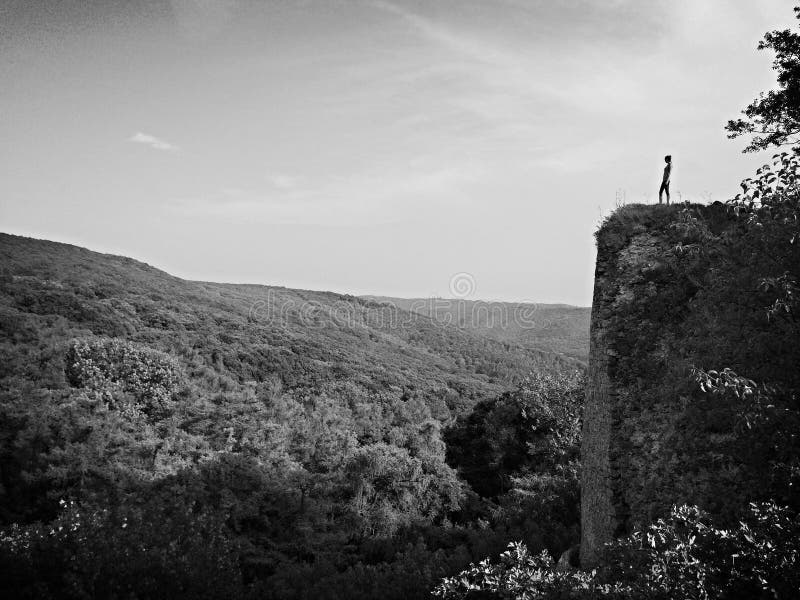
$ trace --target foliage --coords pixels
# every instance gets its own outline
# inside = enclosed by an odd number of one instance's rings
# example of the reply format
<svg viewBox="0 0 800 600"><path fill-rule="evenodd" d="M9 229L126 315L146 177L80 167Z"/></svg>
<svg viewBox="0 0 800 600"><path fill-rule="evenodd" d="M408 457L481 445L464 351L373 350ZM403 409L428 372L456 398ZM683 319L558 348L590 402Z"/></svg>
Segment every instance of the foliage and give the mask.
<svg viewBox="0 0 800 600"><path fill-rule="evenodd" d="M800 146L790 151L774 155L772 165L766 164L757 170L757 178L744 180L742 186L744 191L728 202L728 206L745 224L748 232L760 242L759 250L770 255L773 261L782 267L784 271L776 270L760 279L760 289L774 298L769 308L769 316L774 319L786 320L797 328L800 306L800 210Z"/></svg>
<svg viewBox="0 0 800 600"><path fill-rule="evenodd" d="M580 363L471 328L461 328L367 300L319 292L186 282L129 259L97 254L74 247L0 234L0 253L4 262L0 292L0 526L11 540L31 539L35 553L2 548L3 564L21 575L5 582L7 595L38 595L37 579L52 597L87 597L104 580L95 597L126 597L191 596L239 597L251 592L262 598L424 598L437 581L482 556L498 553L512 536L550 548L574 541L575 525L550 527L525 517L531 507L574 505L577 495L571 487L561 503L562 478L550 486L547 454L549 429L540 433L542 455L523 457L519 470L508 472L509 481L526 478L534 461L542 484L520 483L525 499L498 503L478 496L447 462L443 431L477 403L515 388L530 372L553 373ZM81 515L80 535L51 536L48 532L64 526L73 510ZM581 349L580 325L565 328L565 346ZM220 565L208 563L219 552Z"/></svg>
<svg viewBox="0 0 800 600"><path fill-rule="evenodd" d="M496 503L488 521L504 528L508 536L523 531L526 544L537 551L560 552L578 542L580 517L579 468L581 417L585 380L580 372L555 375L540 374L529 377L519 389L476 406L472 413L459 420L445 435L449 462L458 468L459 473L475 491Z"/></svg>
<svg viewBox="0 0 800 600"><path fill-rule="evenodd" d="M478 332L481 336L519 346L553 352L577 359L584 367L588 360L588 344L590 308L553 304L512 303L508 302L434 298L426 299L410 299L386 297L369 297L376 301L428 316L438 323L454 324L463 329Z"/></svg>
<svg viewBox="0 0 800 600"><path fill-rule="evenodd" d="M86 389L48 390L30 389L24 394L3 393L0 397L0 414L4 425L0 455L3 465L2 512L5 522L27 522L54 517L59 498L108 499L140 487L145 483L174 473L208 455L212 451L203 438L175 427L171 419L153 422L140 411L130 408L135 404L132 397L125 393Z"/></svg>
<svg viewBox="0 0 800 600"><path fill-rule="evenodd" d="M742 182L743 192L725 204L734 215L737 228L722 239L724 245L720 257L738 267L747 259L751 287L750 302L763 323L764 337L750 335L752 344L758 348L749 361L737 361L737 368L756 374L760 383L738 375L730 365L720 370L693 369L702 389L719 403L733 406L737 414L736 428L741 428L740 437L747 441L749 457L755 468L767 474L769 478L762 478L763 487L770 490L769 495L796 508L800 505L797 486L800 481L800 441L795 434L800 424L800 381L794 368L798 360L796 340L800 337L800 283L800 147L776 155L771 163L759 168L755 177ZM733 294L728 284L721 286L723 293ZM748 325L744 318L740 330Z"/></svg>
<svg viewBox="0 0 800 600"><path fill-rule="evenodd" d="M407 526L419 520L431 519L458 509L461 493L460 484L452 471L433 457L413 457L404 449L382 443L362 447L355 451L344 469L353 495L352 506L362 524L360 528L362 535L391 536L400 526Z"/></svg>
<svg viewBox="0 0 800 600"><path fill-rule="evenodd" d="M754 598L758 597L793 598L800 590L798 534L800 530L800 521L795 513L771 503L752 503L740 521L732 528L720 528L704 513L695 506L674 507L667 519L660 519L645 529L610 545L607 550L607 567L600 579L613 581L616 588L633 597L674 598Z"/></svg>
<svg viewBox="0 0 800 600"><path fill-rule="evenodd" d="M557 571L550 555L545 551L537 555L530 554L527 548L521 543L511 543L508 548L494 565L487 559L453 577L444 579L434 591L432 595L448 600L487 598L530 600L538 598L565 598L574 597L573 592L583 589L588 591L592 576L578 572Z"/></svg>
<svg viewBox="0 0 800 600"><path fill-rule="evenodd" d="M673 507L668 516L626 537L607 545L602 569L590 572L557 570L548 554L531 555L522 543L511 544L496 564L485 560L452 577L443 580L433 594L448 600L487 598L530 598L551 599L610 598L622 600L686 598L699 600L745 598L772 598L777 600L795 598L800 591L800 520L796 513L772 503L753 504L733 528L720 528L703 512L694 506Z"/></svg>
<svg viewBox="0 0 800 600"><path fill-rule="evenodd" d="M758 46L758 50L771 49L776 53L772 68L777 71L778 89L763 93L744 110L745 119L730 120L726 126L730 139L745 135L753 136L745 151L754 152L774 146L797 143L800 130L800 34L787 30L767 32ZM800 18L800 8L795 7L796 18Z"/></svg>
<svg viewBox="0 0 800 600"><path fill-rule="evenodd" d="M62 501L62 510L57 519L46 525L36 523L27 526L13 525L0 532L0 570L5 574L0 583L0 594L11 597L88 599L93 598L199 598L246 597L238 564L238 552L213 514L188 512L182 507L171 508L164 504L154 503L139 507L119 506L109 509Z"/></svg>
<svg viewBox="0 0 800 600"><path fill-rule="evenodd" d="M477 492L486 497L496 497L510 489L512 474L520 475L527 471L534 473L548 473L577 459L579 453L580 417L585 381L579 372L552 375L541 374L528 378L518 390L478 404L471 413L461 418L444 436L448 445L448 459Z"/></svg>
<svg viewBox="0 0 800 600"><path fill-rule="evenodd" d="M71 343L66 356L66 374L71 386L79 388L87 388L101 392L112 398L114 389L134 395L135 402L131 410L139 410L148 415L158 414L163 417L170 411L181 380L178 367L174 360L165 353L117 339L104 339L94 340L78 339Z"/></svg>
<svg viewBox="0 0 800 600"><path fill-rule="evenodd" d="M784 388L761 384L737 374L728 367L718 372L714 370L706 372L699 369L694 369L695 377L703 391L712 397L712 402L734 406L737 417L733 425L738 436L743 442L750 461L755 469L760 469L762 489L767 490L771 497L796 508L800 505L798 490L800 483L800 440L796 433L800 428L800 413L795 393Z"/></svg>

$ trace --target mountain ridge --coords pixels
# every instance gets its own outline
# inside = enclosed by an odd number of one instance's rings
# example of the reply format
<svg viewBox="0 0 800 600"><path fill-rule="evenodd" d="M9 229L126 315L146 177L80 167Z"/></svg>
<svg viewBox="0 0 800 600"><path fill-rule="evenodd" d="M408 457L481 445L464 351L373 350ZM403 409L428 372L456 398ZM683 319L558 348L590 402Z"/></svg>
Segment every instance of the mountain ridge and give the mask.
<svg viewBox="0 0 800 600"><path fill-rule="evenodd" d="M499 341L513 343L523 347L551 352L577 360L585 367L588 362L589 324L591 307L583 307L560 303L551 304L527 302L512 302L458 298L402 298L383 296L362 296L378 302L382 302L424 315L442 323L455 324L463 329L470 330Z"/></svg>
<svg viewBox="0 0 800 600"><path fill-rule="evenodd" d="M374 353L387 351L379 339L393 347L391 360L418 374L404 377L388 377L389 385L447 389L452 394L466 376L471 400L486 394L496 394L518 382L527 370L539 367L581 367L580 362L533 348L499 342L395 306L387 311L385 306L368 299L338 293L253 284L232 284L185 280L132 258L96 252L74 245L0 233L0 253L6 290L2 308L40 315L58 314L74 325L87 326L92 334L140 338L164 351L176 351L167 332L173 330L195 338L205 325L216 329L220 324L218 353L232 366L236 363L226 345L255 346L264 343L300 359L299 370L316 372L316 377L331 381L331 368L361 369L378 379L381 369L373 368L366 347ZM252 368L234 369L240 384L251 379L259 381L282 372L273 364L282 357L255 357L253 362L271 366L268 373ZM315 369L306 358L328 363ZM302 382L285 377L284 384L293 387ZM223 311L216 324L208 313ZM9 290L22 297L9 298Z"/></svg>

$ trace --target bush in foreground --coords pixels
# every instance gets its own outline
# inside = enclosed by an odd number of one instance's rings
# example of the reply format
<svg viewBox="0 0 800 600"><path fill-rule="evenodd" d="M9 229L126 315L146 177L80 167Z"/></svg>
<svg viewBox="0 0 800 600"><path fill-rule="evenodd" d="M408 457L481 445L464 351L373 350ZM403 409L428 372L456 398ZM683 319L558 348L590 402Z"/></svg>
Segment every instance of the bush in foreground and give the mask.
<svg viewBox="0 0 800 600"><path fill-rule="evenodd" d="M13 525L0 532L0 572L5 573L0 583L0 597L78 600L94 598L189 599L244 598L246 593L238 563L239 551L226 534L225 529L214 515L195 513L186 507L171 511L157 504L117 507L111 510L69 502L62 502L62 513L50 524Z"/></svg>
<svg viewBox="0 0 800 600"><path fill-rule="evenodd" d="M768 598L777 600L797 598L800 593L800 516L772 503L753 504L738 525L730 529L719 529L706 514L692 506L674 507L668 517L607 546L603 568L592 572L558 571L548 553L532 556L521 543L512 544L496 564L486 560L442 582L433 592L434 596L447 600L474 599L582 599L586 598L643 599L743 599Z"/></svg>

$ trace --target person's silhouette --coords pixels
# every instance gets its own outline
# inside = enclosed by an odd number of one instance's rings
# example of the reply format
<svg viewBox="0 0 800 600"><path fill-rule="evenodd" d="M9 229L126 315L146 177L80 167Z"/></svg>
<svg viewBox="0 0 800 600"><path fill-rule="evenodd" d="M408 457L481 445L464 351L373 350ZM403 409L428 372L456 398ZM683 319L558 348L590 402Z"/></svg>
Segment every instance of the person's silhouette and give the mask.
<svg viewBox="0 0 800 600"><path fill-rule="evenodd" d="M669 205L670 203L670 193L669 189L671 172L672 166L672 159L670 154L664 157L666 164L664 169L662 182L661 186L659 190L659 204L663 203L662 202L662 194L666 191L666 204Z"/></svg>

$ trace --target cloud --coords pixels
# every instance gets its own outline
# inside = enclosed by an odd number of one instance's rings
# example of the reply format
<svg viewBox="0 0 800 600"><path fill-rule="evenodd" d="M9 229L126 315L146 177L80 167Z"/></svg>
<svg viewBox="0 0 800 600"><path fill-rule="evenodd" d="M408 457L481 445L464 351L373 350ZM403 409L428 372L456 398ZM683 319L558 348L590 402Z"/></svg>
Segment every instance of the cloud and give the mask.
<svg viewBox="0 0 800 600"><path fill-rule="evenodd" d="M204 41L219 35L229 23L237 3L233 0L169 0L178 25L179 31L184 38L195 41Z"/></svg>
<svg viewBox="0 0 800 600"><path fill-rule="evenodd" d="M530 161L531 166L545 169L562 174L571 174L592 173L614 164L623 153L624 147L613 140L603 139L575 145L568 145L563 147L550 149L547 153Z"/></svg>
<svg viewBox="0 0 800 600"><path fill-rule="evenodd" d="M276 173L267 175L267 180L275 189L288 191L295 188L297 184L296 178L284 174Z"/></svg>
<svg viewBox="0 0 800 600"><path fill-rule="evenodd" d="M599 48L589 40L575 44L570 54L561 56L550 52L547 40L518 41L517 45L440 23L388 0L373 0L372 7L397 16L424 40L448 52L456 61L439 61L438 65L449 65L451 74L457 78L466 77L472 84L452 99L452 103L489 122L532 120L540 121L543 110L556 104L569 106L589 115L624 115L642 106L644 94L636 72L645 62L629 54L619 55L620 63L601 62L598 56Z"/></svg>
<svg viewBox="0 0 800 600"><path fill-rule="evenodd" d="M128 141L147 145L154 149L158 150L175 152L180 148L166 141L151 135L141 132L137 132L128 139Z"/></svg>
<svg viewBox="0 0 800 600"><path fill-rule="evenodd" d="M480 165L474 164L458 168L422 166L398 172L376 172L337 176L305 186L293 179L290 187L279 187L270 176L269 189L246 189L235 187L222 188L219 192L196 197L172 197L167 202L167 209L187 217L222 219L239 223L257 222L275 224L343 226L365 226L414 220L438 210L450 213L455 209L466 210L470 204L470 187L481 182L485 176Z"/></svg>

